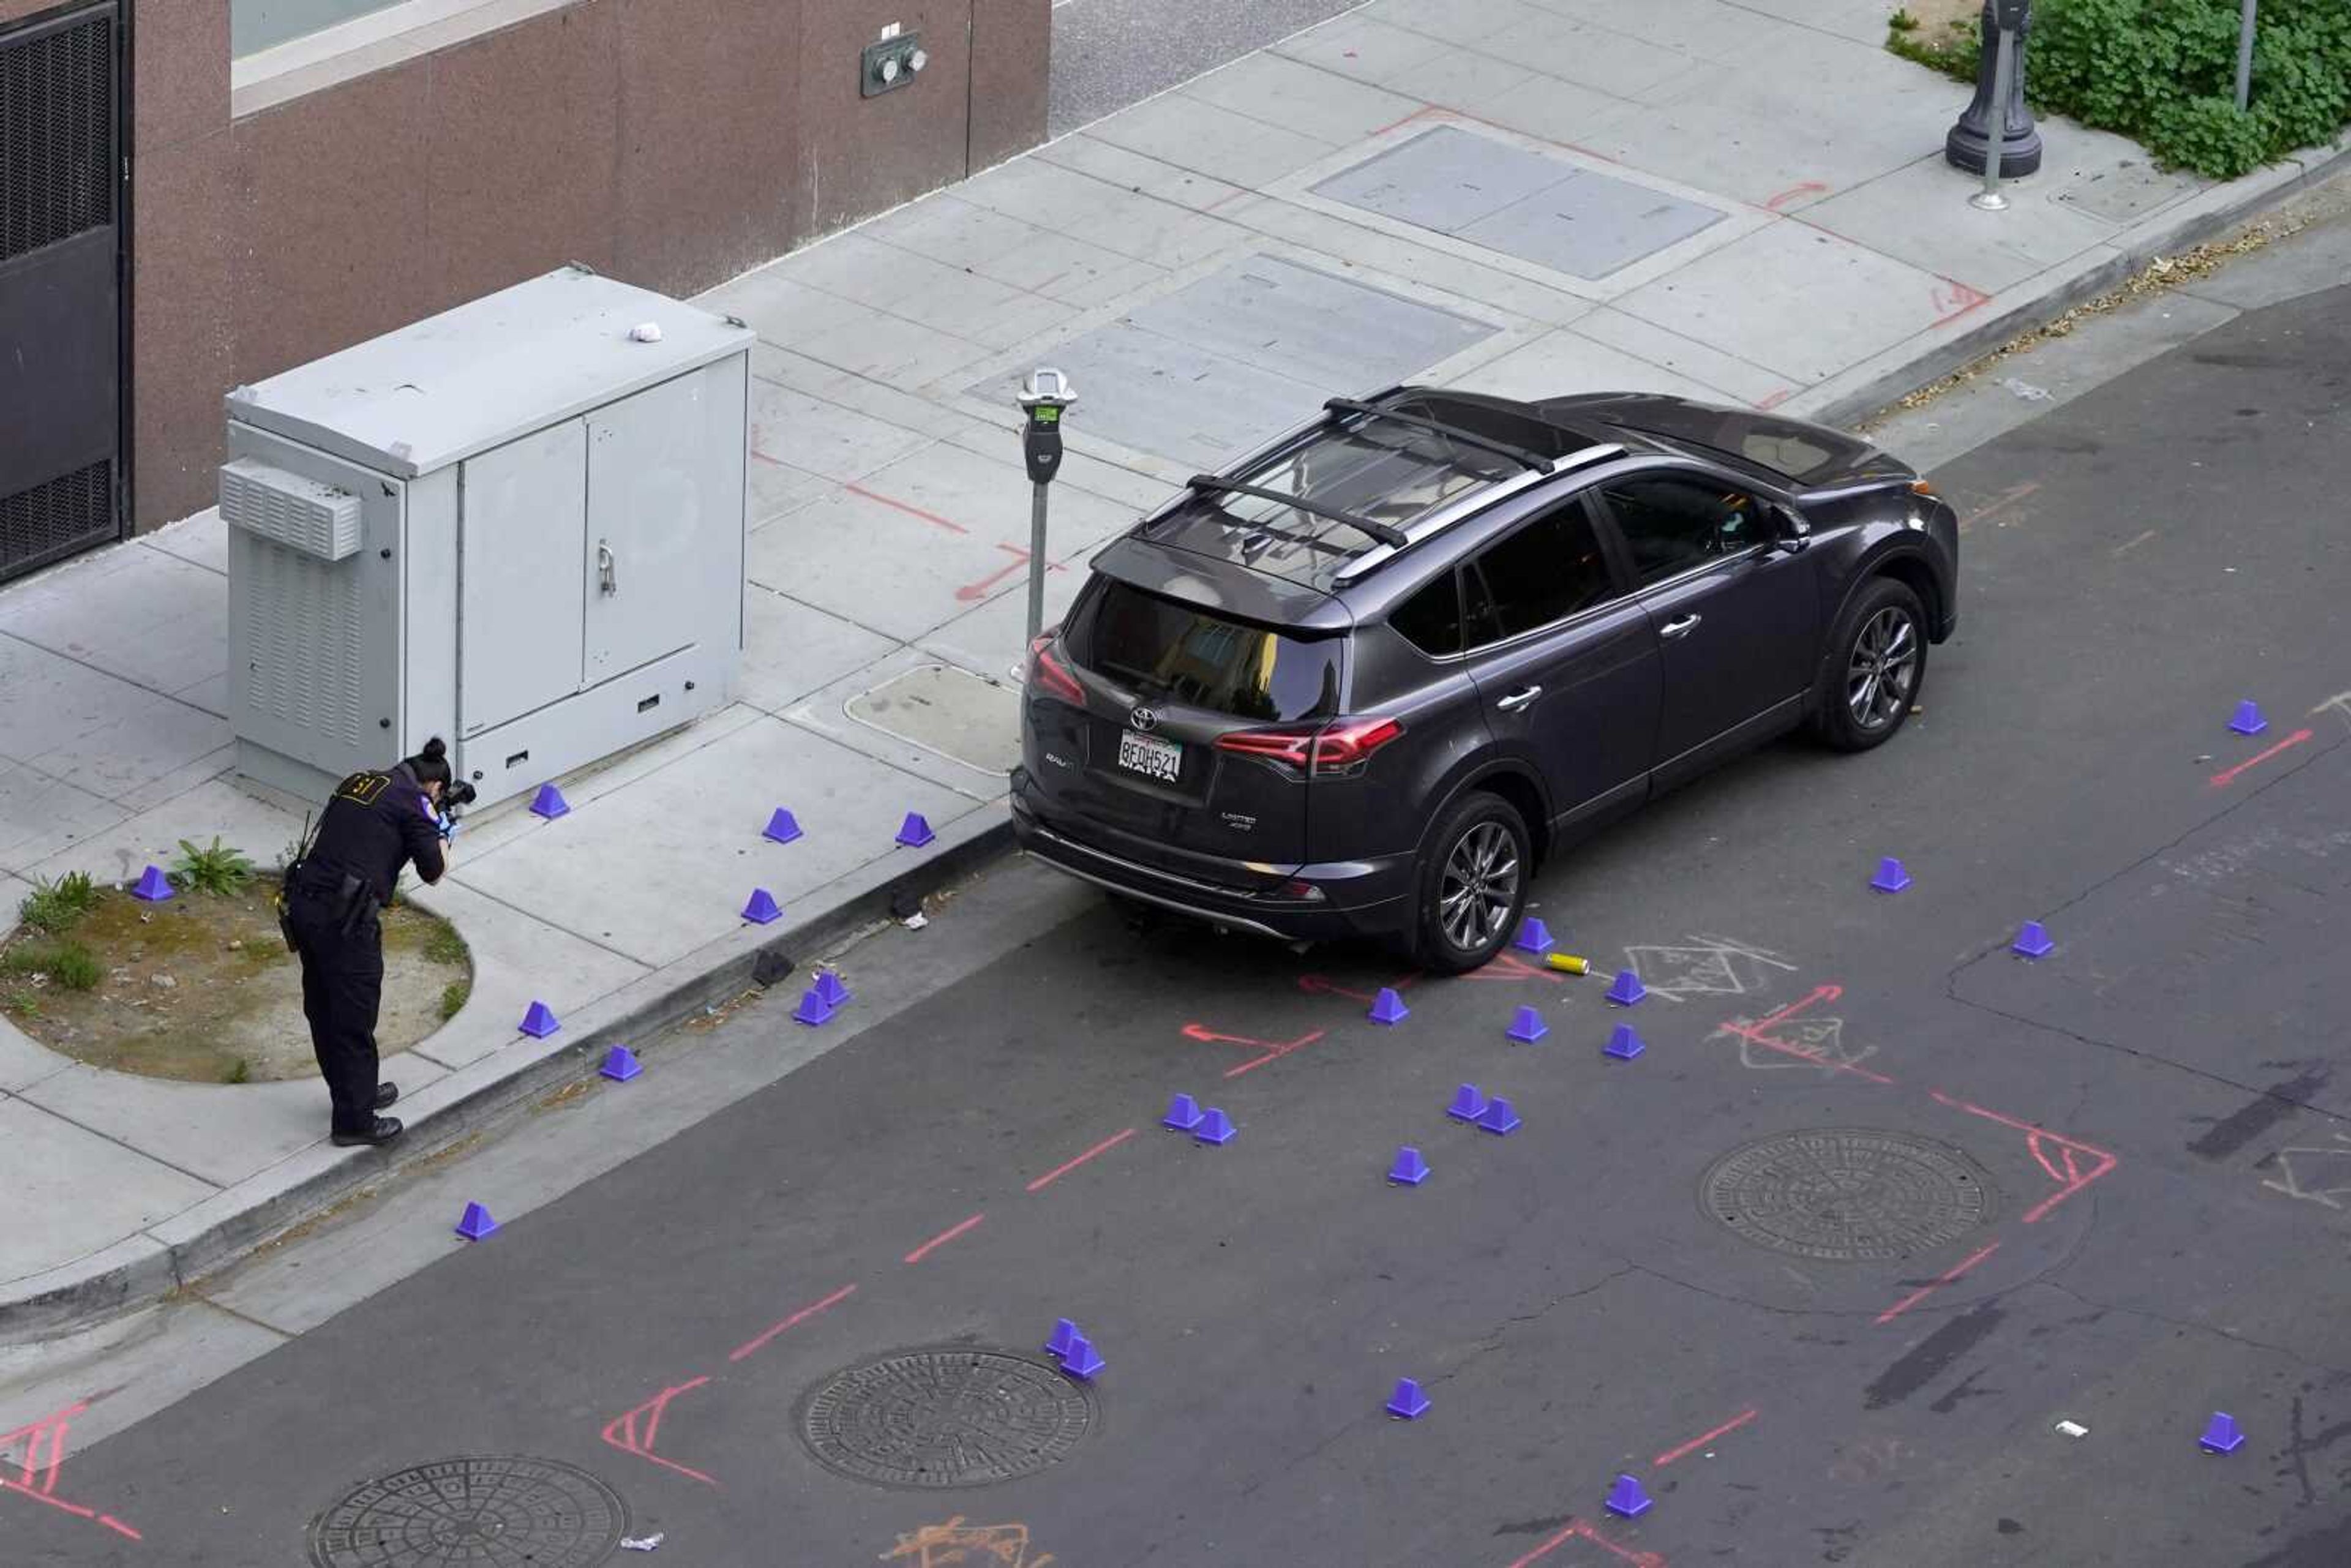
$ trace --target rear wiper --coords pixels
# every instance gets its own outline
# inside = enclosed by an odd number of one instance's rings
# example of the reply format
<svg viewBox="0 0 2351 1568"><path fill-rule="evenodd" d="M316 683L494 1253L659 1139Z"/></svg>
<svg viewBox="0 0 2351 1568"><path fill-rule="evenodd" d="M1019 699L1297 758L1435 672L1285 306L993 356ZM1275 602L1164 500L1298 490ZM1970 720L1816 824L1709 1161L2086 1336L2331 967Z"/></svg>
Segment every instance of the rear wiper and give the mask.
<svg viewBox="0 0 2351 1568"><path fill-rule="evenodd" d="M1383 544L1401 549L1407 541L1405 532L1390 524L1313 502L1303 497L1209 475L1196 475L1186 482L1189 488L1202 493L1239 495L1272 502L1296 510L1351 527Z"/></svg>
<svg viewBox="0 0 2351 1568"><path fill-rule="evenodd" d="M1533 472L1549 472L1551 461L1536 453L1452 426L1436 419L1348 399L1335 398L1325 401L1325 412L1354 414L1406 424L1445 435L1457 442L1505 457Z"/></svg>

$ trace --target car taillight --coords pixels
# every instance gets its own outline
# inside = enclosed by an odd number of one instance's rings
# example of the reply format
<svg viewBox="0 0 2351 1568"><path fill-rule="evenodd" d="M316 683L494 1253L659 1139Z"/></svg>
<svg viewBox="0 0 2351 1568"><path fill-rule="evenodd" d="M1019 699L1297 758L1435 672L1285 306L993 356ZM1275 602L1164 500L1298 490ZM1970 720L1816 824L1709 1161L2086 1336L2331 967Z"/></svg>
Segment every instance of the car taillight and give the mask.
<svg viewBox="0 0 2351 1568"><path fill-rule="evenodd" d="M1215 744L1219 750L1276 761L1299 771L1320 775L1342 772L1364 762L1376 751L1403 734L1402 723L1393 717L1363 717L1336 720L1325 726L1301 726L1231 732L1219 737Z"/></svg>
<svg viewBox="0 0 2351 1568"><path fill-rule="evenodd" d="M1054 634L1050 633L1038 637L1030 645L1029 685L1044 694L1080 707L1085 706L1085 693L1067 669L1053 654Z"/></svg>

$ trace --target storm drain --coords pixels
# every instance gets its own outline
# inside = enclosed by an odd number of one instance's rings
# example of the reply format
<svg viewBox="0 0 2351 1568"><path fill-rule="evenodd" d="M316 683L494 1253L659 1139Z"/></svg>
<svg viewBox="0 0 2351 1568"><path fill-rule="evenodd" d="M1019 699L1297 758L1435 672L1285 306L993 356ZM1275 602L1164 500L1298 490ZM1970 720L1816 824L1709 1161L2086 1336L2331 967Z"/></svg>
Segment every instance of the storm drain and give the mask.
<svg viewBox="0 0 2351 1568"><path fill-rule="evenodd" d="M1089 1391L1049 1364L1006 1353L949 1348L901 1353L841 1373L819 1386L805 1401L800 1422L802 1438L820 1463L852 1479L925 1489L981 1486L1031 1474L1060 1461L1084 1437L1096 1417Z"/></svg>
<svg viewBox="0 0 2351 1568"><path fill-rule="evenodd" d="M459 1457L415 1466L359 1486L312 1521L308 1537L309 1562L317 1568L590 1568L611 1562L627 1528L626 1510L616 1493L586 1472L558 1462L521 1457Z"/></svg>
<svg viewBox="0 0 2351 1568"><path fill-rule="evenodd" d="M1732 1231L1762 1247L1823 1260L1902 1260L1945 1246L1985 1224L1996 1209L1997 1197L1988 1176L1963 1154L1929 1140L1886 1131L1820 1128L1767 1138L1730 1153L1708 1169L1699 1197L1706 1210Z"/></svg>

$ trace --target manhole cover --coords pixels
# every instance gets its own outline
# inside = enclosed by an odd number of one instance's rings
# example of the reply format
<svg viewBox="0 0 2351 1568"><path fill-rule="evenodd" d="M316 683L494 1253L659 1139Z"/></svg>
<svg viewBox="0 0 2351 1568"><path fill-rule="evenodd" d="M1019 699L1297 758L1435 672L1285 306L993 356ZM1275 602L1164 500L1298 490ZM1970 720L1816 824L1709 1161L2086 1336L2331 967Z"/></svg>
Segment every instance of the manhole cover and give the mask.
<svg viewBox="0 0 2351 1568"><path fill-rule="evenodd" d="M554 1461L517 1457L463 1457L416 1466L360 1486L313 1521L308 1532L309 1559L315 1568L577 1568L606 1563L615 1553L627 1524L625 1507L609 1488L581 1470Z"/></svg>
<svg viewBox="0 0 2351 1568"><path fill-rule="evenodd" d="M1759 1244L1794 1254L1831 1260L1899 1260L1944 1246L1991 1218L1996 1199L1988 1176L1962 1154L1929 1140L1873 1130L1822 1129L1769 1137L1727 1155L1707 1172L1700 1198L1708 1211L1736 1232Z"/></svg>
<svg viewBox="0 0 2351 1568"><path fill-rule="evenodd" d="M1087 1391L1049 1365L1012 1354L960 1349L907 1352L843 1372L819 1387L804 1405L801 1437L821 1464L857 1479L922 1488L976 1486L1013 1479L1057 1463L1084 1437L1095 1416Z"/></svg>

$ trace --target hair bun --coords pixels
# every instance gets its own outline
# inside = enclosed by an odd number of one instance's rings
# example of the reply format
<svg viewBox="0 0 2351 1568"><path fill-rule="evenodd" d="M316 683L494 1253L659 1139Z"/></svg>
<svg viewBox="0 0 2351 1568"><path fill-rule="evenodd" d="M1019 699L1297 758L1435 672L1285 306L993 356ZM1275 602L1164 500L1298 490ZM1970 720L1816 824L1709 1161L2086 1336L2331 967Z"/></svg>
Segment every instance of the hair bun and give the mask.
<svg viewBox="0 0 2351 1568"><path fill-rule="evenodd" d="M435 736L427 740L422 749L420 755L427 758L439 759L446 757L446 745L442 737Z"/></svg>

